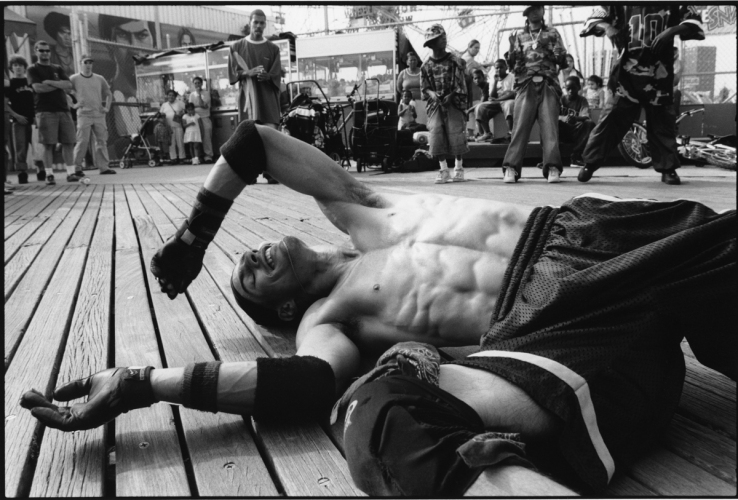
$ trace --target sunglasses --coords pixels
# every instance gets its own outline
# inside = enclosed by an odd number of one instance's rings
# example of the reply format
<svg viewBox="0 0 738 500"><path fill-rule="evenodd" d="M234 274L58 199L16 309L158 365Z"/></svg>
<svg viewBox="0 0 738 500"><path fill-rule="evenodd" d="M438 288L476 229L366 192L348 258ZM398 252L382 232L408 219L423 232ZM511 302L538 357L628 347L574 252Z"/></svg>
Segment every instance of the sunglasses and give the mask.
<svg viewBox="0 0 738 500"><path fill-rule="evenodd" d="M38 52L43 53L49 53L52 51L49 49L37 49Z"/></svg>

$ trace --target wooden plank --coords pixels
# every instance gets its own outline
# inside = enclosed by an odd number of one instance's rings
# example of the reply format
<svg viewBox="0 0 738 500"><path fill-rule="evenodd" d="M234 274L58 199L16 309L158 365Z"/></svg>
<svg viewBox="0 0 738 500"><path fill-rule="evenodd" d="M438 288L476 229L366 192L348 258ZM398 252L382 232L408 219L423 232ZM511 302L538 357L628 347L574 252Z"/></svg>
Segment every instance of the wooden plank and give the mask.
<svg viewBox="0 0 738 500"><path fill-rule="evenodd" d="M108 188L104 196L102 186L93 195L89 205L94 206L102 203L99 215L88 209L84 217L97 215L97 223L88 256L67 342L57 380L57 385L84 377L107 368L108 350L110 331L110 301L112 289L112 266L114 221L112 188ZM46 432L40 450L30 495L34 497L99 497L104 495L105 427L70 434L50 430ZM72 241L77 241L76 236L86 237L86 230L75 231ZM94 226L83 221L79 227ZM62 404L70 407L79 400Z"/></svg>
<svg viewBox="0 0 738 500"><path fill-rule="evenodd" d="M727 482L736 485L736 441L728 438L677 414L673 418L665 436L660 440L665 447L681 457L700 467L706 471Z"/></svg>
<svg viewBox="0 0 738 500"><path fill-rule="evenodd" d="M10 296L15 288L38 254L62 221L66 212L58 211L57 213L53 207L49 220L38 229L20 248L10 262L6 262L4 270L5 282L5 301ZM61 196L52 206L58 203L57 207L64 202L65 196Z"/></svg>
<svg viewBox="0 0 738 500"><path fill-rule="evenodd" d="M45 209L50 203L54 202L59 198L65 199L72 191L67 189L66 191L58 192L56 197L49 195L45 196L29 197L23 205L22 210L18 209L11 215L6 213L4 220L5 224L4 237L5 241L23 227L27 222L35 217Z"/></svg>
<svg viewBox="0 0 738 500"><path fill-rule="evenodd" d="M664 449L657 449L636 461L632 466L628 467L629 475L659 495L676 496L736 496L736 486L721 480L709 473L678 456Z"/></svg>
<svg viewBox="0 0 738 500"><path fill-rule="evenodd" d="M729 401L736 402L736 382L718 372L703 365L693 357L689 356L685 356L685 363L687 368L685 380L701 390L710 392Z"/></svg>
<svg viewBox="0 0 738 500"><path fill-rule="evenodd" d="M657 494L623 473L617 469L605 493L606 496L619 497L642 497L657 496Z"/></svg>
<svg viewBox="0 0 738 500"><path fill-rule="evenodd" d="M6 496L24 495L30 485L34 457L37 453L43 427L26 410L22 410L19 405L20 395L33 387L50 397L59 361L58 357L63 350L72 315L72 310L80 284L87 253L87 245L79 245L65 249L37 311L34 315L11 363L6 372L5 385L5 413L6 417L5 472ZM85 226L94 223L94 218L83 217ZM89 205L87 211L97 212L99 206ZM81 197L88 199L92 193L91 189ZM80 231L86 230L81 224ZM8 416L16 417L8 421Z"/></svg>
<svg viewBox="0 0 738 500"><path fill-rule="evenodd" d="M5 304L5 363L7 367L31 318L44 290L62 255L65 247L74 230L93 191L88 190L79 197L74 207L63 220L54 216L49 220L53 225L60 224L43 248L28 271L22 279Z"/></svg>
<svg viewBox="0 0 738 500"><path fill-rule="evenodd" d="M199 493L206 496L263 495L276 495L277 491L265 465L259 457L258 450L242 417L228 414L215 414L180 408L183 429ZM153 275L147 274L162 343L168 363L172 366L184 366L192 362L215 360L200 328L198 321L185 296L172 300L158 290ZM144 262L149 262L163 242L154 220L165 226L162 231L171 229L171 224L143 187L135 189L126 187L126 194L140 240ZM229 327L220 316L213 328ZM210 302L213 297L202 297ZM252 346L258 349L258 344L254 342ZM144 203L148 208L148 214L144 207ZM154 193L157 197L162 198L158 193Z"/></svg>
<svg viewBox="0 0 738 500"><path fill-rule="evenodd" d="M5 198L4 209L4 215L7 221L8 217L16 215L20 208L45 196L39 192L38 188L34 188L22 191L9 198Z"/></svg>
<svg viewBox="0 0 738 500"><path fill-rule="evenodd" d="M262 236L262 241L273 241L281 238L286 235L292 235L298 237L309 245L318 245L325 244L325 241L312 235L312 234L301 229L297 229L289 226L277 218L271 213L262 209L255 205L249 205L237 198L230 210L227 218L232 220L258 235Z"/></svg>
<svg viewBox="0 0 738 500"><path fill-rule="evenodd" d="M677 412L688 417L693 420L725 434L736 440L736 406L735 401L730 401L709 391L704 390L686 381L685 383Z"/></svg>
<svg viewBox="0 0 738 500"><path fill-rule="evenodd" d="M115 422L116 470L116 496L161 496L163 491L172 496L190 496L190 491L172 409L169 405L156 404L149 408L129 412L118 417ZM151 315L137 241L122 188L115 185L115 202L116 232L114 309L115 313L115 365L120 366L135 366L150 365L156 368L163 366L158 348L153 319Z"/></svg>
<svg viewBox="0 0 738 500"><path fill-rule="evenodd" d="M17 251L30 236L40 227L50 221L53 215L55 221L63 219L67 214L72 209L80 195L81 191L71 192L70 197L60 197L48 206L38 215L26 221L22 221L22 227L4 242L4 261L6 265ZM53 227L54 223L50 223Z"/></svg>
<svg viewBox="0 0 738 500"><path fill-rule="evenodd" d="M317 424L308 424L296 426L266 426L254 424L258 437L262 442L288 496L329 496L364 495L353 485L345 461L330 439ZM256 352L235 348L232 344L232 340L222 336L219 331L210 329L210 335L224 361L254 360ZM164 208L171 219L178 219L181 214L162 196L150 189L153 198ZM227 277L222 275L216 280L222 296L230 295L230 290L224 290L229 284L230 272ZM201 316L213 313L206 302L200 306ZM196 290L188 293L194 300L203 293ZM203 279L202 272L193 285ZM213 296L216 292L212 289L209 294ZM294 354L294 343L291 348Z"/></svg>

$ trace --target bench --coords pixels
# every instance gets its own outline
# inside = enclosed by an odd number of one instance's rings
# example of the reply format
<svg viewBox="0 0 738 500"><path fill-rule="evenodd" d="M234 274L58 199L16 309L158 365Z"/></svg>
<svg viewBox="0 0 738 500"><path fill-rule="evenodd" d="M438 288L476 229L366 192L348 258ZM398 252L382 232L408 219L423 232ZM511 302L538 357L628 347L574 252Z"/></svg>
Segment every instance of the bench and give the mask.
<svg viewBox="0 0 738 500"><path fill-rule="evenodd" d="M281 186L255 185L237 200L205 257L204 269L185 294L172 301L160 293L149 270L150 257L187 216L200 184L172 183L167 184L134 184L30 186L5 199L5 493L7 497L240 496L364 496L353 484L339 444L328 430L317 424L282 426L255 423L251 418L224 414L211 414L163 404L125 414L103 428L67 434L42 427L17 403L22 393L33 387L48 395L56 385L111 366L145 364L162 367L216 359L227 361L252 360L260 356L288 356L294 353L294 331L259 327L235 305L228 282L234 264L243 252L262 241L292 233L309 243L347 244L348 238L327 221L314 202ZM735 383L699 365L684 344L687 377L680 407L658 448L627 469L618 471L607 494L617 496L648 495L735 496ZM445 349L446 356L464 355L463 350Z"/></svg>

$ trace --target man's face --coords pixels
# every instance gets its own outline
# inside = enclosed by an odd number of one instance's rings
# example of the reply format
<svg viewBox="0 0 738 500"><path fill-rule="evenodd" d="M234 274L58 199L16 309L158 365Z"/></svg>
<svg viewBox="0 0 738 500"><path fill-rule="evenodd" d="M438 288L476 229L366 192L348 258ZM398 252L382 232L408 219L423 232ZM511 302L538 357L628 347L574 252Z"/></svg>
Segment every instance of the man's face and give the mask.
<svg viewBox="0 0 738 500"><path fill-rule="evenodd" d="M294 273L301 273L300 279L304 284L309 278L305 271L309 264L309 256L311 251L301 240L287 235L280 242L262 242L258 248L244 253L242 257L234 269L232 276L235 286L247 299L264 306L276 308L289 299L295 297L301 290L301 286Z"/></svg>
<svg viewBox="0 0 738 500"><path fill-rule="evenodd" d="M266 16L254 15L251 19L250 23L251 33L254 38L258 39L262 37L266 26Z"/></svg>
<svg viewBox="0 0 738 500"><path fill-rule="evenodd" d="M144 21L132 21L118 26L113 29L113 41L135 47L154 48L153 34L149 30L148 23Z"/></svg>
<svg viewBox="0 0 738 500"><path fill-rule="evenodd" d="M481 88L485 81L486 80L483 74L475 74L473 78L474 83L479 87Z"/></svg>
<svg viewBox="0 0 738 500"><path fill-rule="evenodd" d="M56 38L55 38L58 44L65 48L70 48L72 44L71 33L70 29L66 27L61 27L57 33Z"/></svg>
<svg viewBox="0 0 738 500"><path fill-rule="evenodd" d="M504 78L507 74L507 66L505 63L501 62L496 62L494 68L495 66L495 75L499 78Z"/></svg>
<svg viewBox="0 0 738 500"><path fill-rule="evenodd" d="M527 16L528 21L532 23L536 23L542 21L544 13L544 6L540 6L534 8L530 10Z"/></svg>
<svg viewBox="0 0 738 500"><path fill-rule="evenodd" d="M35 50L35 51L40 63L45 64L49 64L51 56L50 52L51 52L50 46L46 45L39 45Z"/></svg>
<svg viewBox="0 0 738 500"><path fill-rule="evenodd" d="M81 69L84 74L88 75L92 73L93 65L93 61L89 60L82 62L82 64Z"/></svg>
<svg viewBox="0 0 738 500"><path fill-rule="evenodd" d="M21 77L25 76L26 69L24 65L16 63L11 64L11 69L15 78L23 78Z"/></svg>
<svg viewBox="0 0 738 500"><path fill-rule="evenodd" d="M439 37L431 41L428 46L432 50L445 51L447 44L447 36L444 34Z"/></svg>

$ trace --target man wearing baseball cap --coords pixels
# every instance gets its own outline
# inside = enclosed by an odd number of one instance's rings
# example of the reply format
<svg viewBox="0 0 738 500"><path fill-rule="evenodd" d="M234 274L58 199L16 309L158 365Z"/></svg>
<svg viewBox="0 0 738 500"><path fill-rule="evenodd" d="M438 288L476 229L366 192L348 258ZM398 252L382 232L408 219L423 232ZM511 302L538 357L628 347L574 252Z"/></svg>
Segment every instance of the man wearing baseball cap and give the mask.
<svg viewBox="0 0 738 500"><path fill-rule="evenodd" d="M429 144L429 153L439 160L440 170L435 181L436 184L451 182L464 182L462 155L468 151L465 129L466 125L465 112L467 100L467 90L465 76L465 62L460 58L446 51L447 39L444 28L439 24L435 24L425 31L425 47L432 49L433 55L421 66L421 89L426 105L430 135ZM446 155L453 155L455 159L454 177L451 178L446 161Z"/></svg>
<svg viewBox="0 0 738 500"><path fill-rule="evenodd" d="M94 164L100 170L100 174L117 174L109 166L109 159L107 145L108 134L106 122L106 114L110 108L112 97L109 85L101 75L92 72L94 60L90 55L83 55L80 60L81 71L70 78L78 100L76 145L74 151L75 176L80 178L86 176L82 170L82 162L86 154L92 134L95 138Z"/></svg>
<svg viewBox="0 0 738 500"><path fill-rule="evenodd" d="M522 12L526 19L525 28L519 32L514 32L510 37L509 66L515 78L515 88L516 94L513 121L514 127L510 145L503 160L504 183L515 183L520 178L525 151L534 122L538 119L543 153L543 173L550 183L560 182L560 175L563 169L559 148L558 125L559 103L562 93L558 80L558 66L564 62L566 54L561 36L556 29L547 27L543 19L545 10L543 5L530 5Z"/></svg>

